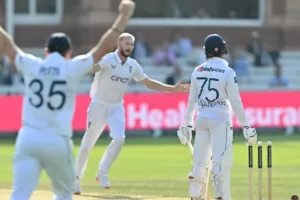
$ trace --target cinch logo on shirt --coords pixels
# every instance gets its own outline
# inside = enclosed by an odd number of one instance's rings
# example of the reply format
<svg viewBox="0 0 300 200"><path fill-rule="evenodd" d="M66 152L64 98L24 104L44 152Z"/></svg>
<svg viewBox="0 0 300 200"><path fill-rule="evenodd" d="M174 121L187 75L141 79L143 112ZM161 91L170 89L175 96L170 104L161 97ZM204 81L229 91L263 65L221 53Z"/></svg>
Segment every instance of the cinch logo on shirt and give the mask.
<svg viewBox="0 0 300 200"><path fill-rule="evenodd" d="M129 80L129 78L124 78L113 75L112 77L111 75L111 80L115 82L127 83Z"/></svg>
<svg viewBox="0 0 300 200"><path fill-rule="evenodd" d="M215 68L209 67L205 67L201 66L198 70L200 72L204 71L213 72L213 71L221 73L225 73L225 70Z"/></svg>

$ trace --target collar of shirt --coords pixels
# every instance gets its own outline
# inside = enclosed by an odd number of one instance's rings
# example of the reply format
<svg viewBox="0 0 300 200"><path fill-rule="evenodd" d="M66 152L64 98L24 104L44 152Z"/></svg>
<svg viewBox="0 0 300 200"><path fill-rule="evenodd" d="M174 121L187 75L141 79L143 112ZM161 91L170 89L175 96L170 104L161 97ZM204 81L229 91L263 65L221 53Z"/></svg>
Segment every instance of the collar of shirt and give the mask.
<svg viewBox="0 0 300 200"><path fill-rule="evenodd" d="M125 59L127 60L123 63L121 59L118 54L118 50L117 49L114 53L114 55L118 63L122 65L126 63L128 59Z"/></svg>
<svg viewBox="0 0 300 200"><path fill-rule="evenodd" d="M217 57L212 58L208 59L208 61L206 62L211 63L212 62L221 63L228 66L228 63L225 59Z"/></svg>
<svg viewBox="0 0 300 200"><path fill-rule="evenodd" d="M52 52L54 53L49 54L46 59L46 61L57 62L65 62L66 60L65 58L58 53L56 52Z"/></svg>

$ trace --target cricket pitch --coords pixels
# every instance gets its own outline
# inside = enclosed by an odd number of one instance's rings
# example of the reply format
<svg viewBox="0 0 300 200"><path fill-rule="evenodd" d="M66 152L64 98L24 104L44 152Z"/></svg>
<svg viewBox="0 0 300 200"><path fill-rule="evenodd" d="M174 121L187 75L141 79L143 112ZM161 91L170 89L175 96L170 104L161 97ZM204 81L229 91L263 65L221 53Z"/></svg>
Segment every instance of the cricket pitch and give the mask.
<svg viewBox="0 0 300 200"><path fill-rule="evenodd" d="M188 198L172 197L162 197L148 196L130 195L120 194L116 194L106 195L108 194L103 195L95 193L85 193L81 195L74 195L74 200L95 200L93 199L101 200L105 200L103 199L110 200L108 199L117 200L183 200ZM50 191L36 190L32 196L31 200L48 200L52 198L52 194ZM0 190L0 199L2 200L10 199L10 196L12 191L8 189L4 189L6 190Z"/></svg>

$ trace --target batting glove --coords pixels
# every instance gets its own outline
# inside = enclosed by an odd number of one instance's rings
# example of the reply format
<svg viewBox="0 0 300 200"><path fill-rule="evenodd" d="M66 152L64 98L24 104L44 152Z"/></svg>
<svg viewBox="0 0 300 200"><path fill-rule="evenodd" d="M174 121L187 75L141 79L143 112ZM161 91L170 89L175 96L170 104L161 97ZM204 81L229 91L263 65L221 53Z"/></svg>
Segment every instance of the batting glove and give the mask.
<svg viewBox="0 0 300 200"><path fill-rule="evenodd" d="M192 133L193 127L191 126L180 126L178 130L177 131L177 135L180 141L183 145L185 145L189 142L191 142L192 138Z"/></svg>
<svg viewBox="0 0 300 200"><path fill-rule="evenodd" d="M244 126L243 132L244 134L244 136L246 140L247 145L249 143L251 143L252 145L255 144L256 144L257 140L257 133L255 128L252 128L248 126Z"/></svg>

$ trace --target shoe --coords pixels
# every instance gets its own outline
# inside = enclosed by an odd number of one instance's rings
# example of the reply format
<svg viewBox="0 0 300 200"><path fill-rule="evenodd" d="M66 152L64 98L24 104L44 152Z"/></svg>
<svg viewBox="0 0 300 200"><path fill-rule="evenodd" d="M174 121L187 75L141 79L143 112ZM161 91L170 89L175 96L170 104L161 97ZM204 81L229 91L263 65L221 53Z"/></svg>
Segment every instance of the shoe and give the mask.
<svg viewBox="0 0 300 200"><path fill-rule="evenodd" d="M96 179L100 186L106 189L110 189L110 184L108 179L108 175L105 173L104 173L100 170L99 170L96 176Z"/></svg>
<svg viewBox="0 0 300 200"><path fill-rule="evenodd" d="M81 195L81 189L80 180L77 176L74 182L73 194L76 195Z"/></svg>

